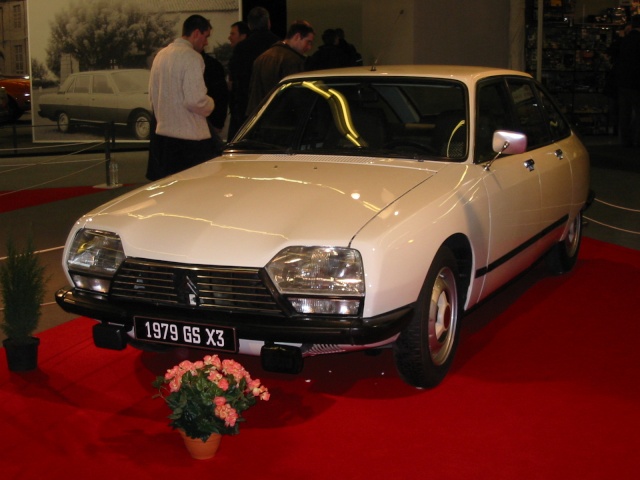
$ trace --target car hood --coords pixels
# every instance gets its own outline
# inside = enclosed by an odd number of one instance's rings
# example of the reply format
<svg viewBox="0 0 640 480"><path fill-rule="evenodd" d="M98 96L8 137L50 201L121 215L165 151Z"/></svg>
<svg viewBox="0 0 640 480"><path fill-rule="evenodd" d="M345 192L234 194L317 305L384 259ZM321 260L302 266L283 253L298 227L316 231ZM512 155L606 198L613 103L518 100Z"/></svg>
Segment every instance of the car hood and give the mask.
<svg viewBox="0 0 640 480"><path fill-rule="evenodd" d="M440 165L413 161L376 159L357 157L338 157L270 155L256 156L222 157L140 188L87 215L79 225L116 232L120 235L127 256L196 264L263 266L281 249L289 245L323 245L346 246L364 225L401 196L433 175Z"/></svg>
<svg viewBox="0 0 640 480"><path fill-rule="evenodd" d="M4 87L9 91L19 91L23 93L30 93L31 84L30 80L25 79L21 78L17 78L15 79L0 79L0 86Z"/></svg>

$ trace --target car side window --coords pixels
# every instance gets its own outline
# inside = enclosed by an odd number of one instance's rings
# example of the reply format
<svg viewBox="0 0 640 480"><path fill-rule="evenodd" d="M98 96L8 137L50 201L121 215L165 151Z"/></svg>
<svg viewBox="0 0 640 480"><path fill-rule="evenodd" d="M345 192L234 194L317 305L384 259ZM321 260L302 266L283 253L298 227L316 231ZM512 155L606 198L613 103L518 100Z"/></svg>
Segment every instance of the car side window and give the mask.
<svg viewBox="0 0 640 480"><path fill-rule="evenodd" d="M538 88L538 94L542 104L544 112L546 116L551 134L554 141L564 138L570 135L571 131L570 126L555 103L551 99L542 89Z"/></svg>
<svg viewBox="0 0 640 480"><path fill-rule="evenodd" d="M483 162L491 159L496 156L492 144L494 131L499 130L519 131L519 127L513 119L511 112L511 101L505 87L504 80L495 80L479 85L477 99L476 126L475 151L475 157L477 162Z"/></svg>
<svg viewBox="0 0 640 480"><path fill-rule="evenodd" d="M91 76L87 75L83 75L78 77L75 82L74 88L73 89L73 93L89 93L89 88Z"/></svg>
<svg viewBox="0 0 640 480"><path fill-rule="evenodd" d="M109 84L108 80L106 75L93 75L93 83L92 92L98 94L111 94L114 92Z"/></svg>
<svg viewBox="0 0 640 480"><path fill-rule="evenodd" d="M543 109L534 90L532 82L513 78L508 80L508 85L509 89L515 109L516 116L519 126L518 130L527 135L527 149L531 150L548 144L552 141Z"/></svg>
<svg viewBox="0 0 640 480"><path fill-rule="evenodd" d="M66 79L61 85L58 92L60 94L65 94L73 91L75 83L75 78L73 77L67 77Z"/></svg>

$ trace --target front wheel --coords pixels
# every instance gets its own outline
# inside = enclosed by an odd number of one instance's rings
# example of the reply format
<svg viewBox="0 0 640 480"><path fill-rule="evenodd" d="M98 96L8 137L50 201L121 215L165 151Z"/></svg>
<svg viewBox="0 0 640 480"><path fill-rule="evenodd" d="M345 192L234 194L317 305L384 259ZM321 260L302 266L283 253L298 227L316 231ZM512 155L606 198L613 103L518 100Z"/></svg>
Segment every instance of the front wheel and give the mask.
<svg viewBox="0 0 640 480"><path fill-rule="evenodd" d="M461 314L459 277L456 259L448 247L441 247L434 258L421 291L410 323L401 333L394 345L394 354L396 367L400 375L408 384L420 388L431 388L439 384L445 377L453 361L459 338L459 318Z"/></svg>
<svg viewBox="0 0 640 480"><path fill-rule="evenodd" d="M9 98L8 104L8 108L10 119L10 121L14 122L18 121L21 116L25 113L21 110L15 100L11 98Z"/></svg>
<svg viewBox="0 0 640 480"><path fill-rule="evenodd" d="M583 219L582 212L579 212L569 226L565 239L554 246L549 253L547 257L547 265L551 272L555 274L562 274L571 270L574 266L577 260L582 236Z"/></svg>
<svg viewBox="0 0 640 480"><path fill-rule="evenodd" d="M68 133L70 129L70 120L68 115L66 112L62 112L58 114L57 122L58 130L63 133Z"/></svg>

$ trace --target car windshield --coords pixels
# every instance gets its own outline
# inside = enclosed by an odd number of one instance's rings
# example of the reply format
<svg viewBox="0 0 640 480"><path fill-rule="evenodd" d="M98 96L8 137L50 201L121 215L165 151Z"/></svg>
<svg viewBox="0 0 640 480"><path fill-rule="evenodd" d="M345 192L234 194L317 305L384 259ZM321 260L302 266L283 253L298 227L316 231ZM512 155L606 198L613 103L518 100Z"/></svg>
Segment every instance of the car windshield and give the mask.
<svg viewBox="0 0 640 480"><path fill-rule="evenodd" d="M149 76L149 70L139 69L141 70L136 70L117 72L112 74L112 77L118 89L122 93L133 93L140 92L144 93L148 92Z"/></svg>
<svg viewBox="0 0 640 480"><path fill-rule="evenodd" d="M257 117L252 118L227 148L231 151L279 151L324 154L383 156L423 159L423 158L462 161L467 157L468 141L467 126L468 122L466 89L462 83L450 80L393 78L384 79L363 77L353 78L330 77L292 81L279 86L270 101Z"/></svg>

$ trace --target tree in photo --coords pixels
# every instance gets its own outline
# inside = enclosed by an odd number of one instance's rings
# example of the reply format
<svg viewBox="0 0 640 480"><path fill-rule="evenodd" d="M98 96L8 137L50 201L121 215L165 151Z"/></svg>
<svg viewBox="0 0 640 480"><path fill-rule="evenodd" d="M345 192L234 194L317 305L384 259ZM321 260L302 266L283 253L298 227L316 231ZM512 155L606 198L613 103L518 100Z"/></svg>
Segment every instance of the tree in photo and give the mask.
<svg viewBox="0 0 640 480"><path fill-rule="evenodd" d="M176 16L150 12L127 0L94 0L71 3L67 8L57 13L51 23L51 33L46 50L47 54L47 66L56 76L60 75L60 59L62 54L69 54L79 62L80 70L96 70L116 67L143 68L147 67L147 57L173 39L175 35L175 27L177 20Z"/></svg>

